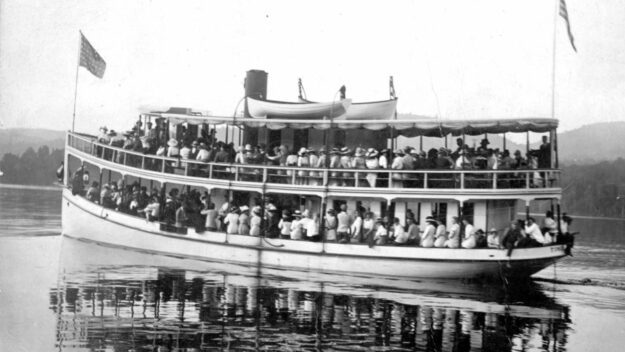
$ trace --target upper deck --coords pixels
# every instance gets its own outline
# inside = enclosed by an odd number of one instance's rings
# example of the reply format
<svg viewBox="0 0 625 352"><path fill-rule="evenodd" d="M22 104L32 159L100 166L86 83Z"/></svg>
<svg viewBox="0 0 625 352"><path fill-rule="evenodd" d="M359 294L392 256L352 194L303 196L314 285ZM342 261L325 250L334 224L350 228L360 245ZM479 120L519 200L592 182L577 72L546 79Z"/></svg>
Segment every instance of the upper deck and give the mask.
<svg viewBox="0 0 625 352"><path fill-rule="evenodd" d="M165 183L188 185L212 189L218 188L254 192L310 195L322 197L361 197L385 199L389 202L400 199L453 199L461 201L472 199L520 199L528 201L535 199L561 198L560 170L556 168L501 170L452 170L430 169L408 170L378 169L314 168L206 162L152 155L98 143L96 136L67 132L67 152L84 162L129 176ZM378 179L375 187L371 187L367 181L367 176ZM402 180L400 185L392 180ZM349 182L335 182L348 179Z"/></svg>

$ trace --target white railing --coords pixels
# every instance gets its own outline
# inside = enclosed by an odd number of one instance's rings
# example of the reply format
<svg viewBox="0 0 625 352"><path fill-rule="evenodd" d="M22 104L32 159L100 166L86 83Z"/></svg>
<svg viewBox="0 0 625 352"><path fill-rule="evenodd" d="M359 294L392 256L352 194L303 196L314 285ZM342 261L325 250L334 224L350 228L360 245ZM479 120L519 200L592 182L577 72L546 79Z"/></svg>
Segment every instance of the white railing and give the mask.
<svg viewBox="0 0 625 352"><path fill-rule="evenodd" d="M152 155L110 146L96 142L95 137L69 132L68 137L68 146L98 158L135 168L170 174L174 174L200 178L217 179L225 179L233 181L317 186L322 187L329 186L377 188L448 189L527 189L560 187L560 170L556 169L477 170L403 170L381 169L343 169L309 168L263 165L246 165L230 163L211 163Z"/></svg>

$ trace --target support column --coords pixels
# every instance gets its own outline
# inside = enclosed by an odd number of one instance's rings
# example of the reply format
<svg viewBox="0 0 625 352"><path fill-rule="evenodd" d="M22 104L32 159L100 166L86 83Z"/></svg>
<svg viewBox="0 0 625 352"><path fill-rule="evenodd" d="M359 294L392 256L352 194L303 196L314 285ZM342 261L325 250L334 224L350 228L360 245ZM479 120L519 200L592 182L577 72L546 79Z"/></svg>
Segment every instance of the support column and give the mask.
<svg viewBox="0 0 625 352"><path fill-rule="evenodd" d="M463 201L459 201L458 208L458 218L460 229L458 237L458 248L462 248L462 242L464 235L463 211Z"/></svg>
<svg viewBox="0 0 625 352"><path fill-rule="evenodd" d="M525 213L526 211L526 220L528 220L530 216L530 200L526 200Z"/></svg>
<svg viewBox="0 0 625 352"><path fill-rule="evenodd" d="M558 199L556 209L557 207L557 222L558 236L562 234L561 225L561 208L560 199ZM556 239L557 241L557 236Z"/></svg>

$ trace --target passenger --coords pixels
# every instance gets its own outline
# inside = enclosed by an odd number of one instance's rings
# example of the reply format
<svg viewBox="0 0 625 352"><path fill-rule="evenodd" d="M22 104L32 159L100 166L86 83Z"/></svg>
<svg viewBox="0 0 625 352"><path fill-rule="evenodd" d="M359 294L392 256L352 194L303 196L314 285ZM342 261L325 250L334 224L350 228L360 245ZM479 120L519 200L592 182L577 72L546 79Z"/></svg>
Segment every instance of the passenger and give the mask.
<svg viewBox="0 0 625 352"><path fill-rule="evenodd" d="M337 238L339 243L348 243L350 240L350 230L351 232L350 225L351 221L350 217L347 213L347 204L341 204L340 209L341 210L337 216L338 225L337 228Z"/></svg>
<svg viewBox="0 0 625 352"><path fill-rule="evenodd" d="M203 141L199 145L197 155L195 159L198 161L205 162L210 162L210 154L206 145Z"/></svg>
<svg viewBox="0 0 625 352"><path fill-rule="evenodd" d="M408 217L406 218L407 226L407 231L406 231L408 238L407 244L412 245L419 246L420 241L419 240L419 227L414 218L415 217Z"/></svg>
<svg viewBox="0 0 625 352"><path fill-rule="evenodd" d="M465 145L464 142L463 138L457 138L456 140L457 146L456 150L452 153L451 152L451 156L454 160L458 158L461 154L462 151L463 153L464 145Z"/></svg>
<svg viewBox="0 0 625 352"><path fill-rule="evenodd" d="M365 157L366 153L364 149L360 147L357 147L351 160L351 168L356 169L367 169L366 164ZM362 187L366 185L364 183L365 179L365 173L361 172L357 172L354 176L355 181L354 185L358 184L358 187Z"/></svg>
<svg viewBox="0 0 625 352"><path fill-rule="evenodd" d="M446 227L442 221L438 220L436 220L437 224L437 226L434 238L435 238L434 247L438 248L442 248L445 247L445 242L446 244L447 238Z"/></svg>
<svg viewBox="0 0 625 352"><path fill-rule="evenodd" d="M259 206L255 206L252 210L252 215L250 221L250 235L255 237L259 237L261 232L261 226L262 222L261 213L261 207Z"/></svg>
<svg viewBox="0 0 625 352"><path fill-rule="evenodd" d="M477 229L479 230L476 230L474 235L476 244L476 248L487 248L487 240L485 232L481 229Z"/></svg>
<svg viewBox="0 0 625 352"><path fill-rule="evenodd" d="M224 220L224 224L227 226L226 231L227 234L238 234L238 228L239 212L239 208L236 206L232 206L229 213L226 216Z"/></svg>
<svg viewBox="0 0 625 352"><path fill-rule="evenodd" d="M321 179L318 177L323 176L317 171L312 170L308 172L309 180L308 184L315 186L321 185ZM318 164L319 158L315 150L311 149L308 152L309 162L309 166L307 167L313 168L317 168ZM324 149L322 148L321 147L320 152Z"/></svg>
<svg viewBox="0 0 625 352"><path fill-rule="evenodd" d="M189 154L189 159L194 160L196 160L199 152L199 142L196 140L194 140L191 145L191 148Z"/></svg>
<svg viewBox="0 0 625 352"><path fill-rule="evenodd" d="M390 164L389 163L389 157L390 159L389 153L390 153L389 149L382 149L379 153L378 163L380 169L388 169ZM376 181L376 187L388 187L389 183L389 174L386 172L376 174L379 177Z"/></svg>
<svg viewBox="0 0 625 352"><path fill-rule="evenodd" d="M465 148L459 152L459 156L456 161L455 164L454 168L457 170L467 169L471 169L472 165L471 161L469 158L468 146L467 148Z"/></svg>
<svg viewBox="0 0 625 352"><path fill-rule="evenodd" d="M100 197L100 193L99 186L98 182L94 181L93 181L91 186L87 191L86 196L87 200L88 200L95 203L99 203Z"/></svg>
<svg viewBox="0 0 625 352"><path fill-rule="evenodd" d="M186 202L181 202L179 207L178 208L175 213L175 227L180 228L182 228L186 226L187 217L186 214L186 209L187 207Z"/></svg>
<svg viewBox="0 0 625 352"><path fill-rule="evenodd" d="M84 189L84 184L82 179L83 177L84 169L81 165L75 172L73 175L72 180L72 194L75 195L83 195Z"/></svg>
<svg viewBox="0 0 625 352"><path fill-rule="evenodd" d="M437 223L433 218L429 217L426 220L427 225L426 225L422 234L421 235L421 247L428 248L434 247L435 238Z"/></svg>
<svg viewBox="0 0 625 352"><path fill-rule="evenodd" d="M404 150L405 154L402 159L402 169L408 171L417 170L417 162L419 155L419 151L414 148L406 147ZM419 187L419 180L423 180L423 177L420 177L421 175L414 173L405 173L403 176L403 183L404 187Z"/></svg>
<svg viewBox="0 0 625 352"><path fill-rule="evenodd" d="M464 229L464 237L461 246L468 249L475 248L477 244L475 234L475 230L473 225L469 219L463 219Z"/></svg>
<svg viewBox="0 0 625 352"><path fill-rule="evenodd" d="M282 211L282 217L279 223L278 222L278 227L280 230L280 237L283 239L288 239L290 238L291 230L292 220L290 216L289 211L285 209L285 210Z"/></svg>
<svg viewBox="0 0 625 352"><path fill-rule="evenodd" d="M186 160L190 159L190 155L191 149L190 145L186 144L184 144L182 148L179 151L179 152L181 159L185 159Z"/></svg>
<svg viewBox="0 0 625 352"><path fill-rule="evenodd" d="M303 239L302 233L303 227L302 219L302 215L301 211L296 209L293 213L293 220L291 224L290 233L290 239L293 240L299 240Z"/></svg>
<svg viewBox="0 0 625 352"><path fill-rule="evenodd" d="M513 250L524 237L519 228L518 221L513 220L510 225L505 231L501 239L501 246L507 249L507 256L510 257Z"/></svg>
<svg viewBox="0 0 625 352"><path fill-rule="evenodd" d="M384 245L388 243L388 232L385 226L384 222L382 218L378 218L376 221L376 232L374 237L374 241L376 245Z"/></svg>
<svg viewBox="0 0 625 352"><path fill-rule="evenodd" d="M364 210L360 209L355 212L350 228L350 233L351 235L350 242L355 243L362 243L363 239L363 211Z"/></svg>
<svg viewBox="0 0 625 352"><path fill-rule="evenodd" d="M113 147L122 148L124 144L124 138L113 130L111 129L108 133L108 135L110 139L110 145Z"/></svg>
<svg viewBox="0 0 625 352"><path fill-rule="evenodd" d="M325 232L326 241L336 241L337 239L337 232L338 220L336 216L336 211L333 209L329 209L328 208L327 213L325 220L325 228L326 234Z"/></svg>
<svg viewBox="0 0 625 352"><path fill-rule="evenodd" d="M97 140L100 143L108 145L110 142L110 137L107 135L108 129L106 126L102 126L99 130L101 133L98 135Z"/></svg>
<svg viewBox="0 0 625 352"><path fill-rule="evenodd" d="M160 205L158 201L158 198L153 196L154 197L151 197L148 204L145 208L138 211L140 213L141 213L145 214L146 220L151 222L156 221L158 221L160 213Z"/></svg>
<svg viewBox="0 0 625 352"><path fill-rule="evenodd" d="M168 147L167 152L167 157L175 158L180 156L180 150L178 147L178 141L173 138L171 138L167 143Z"/></svg>
<svg viewBox="0 0 625 352"><path fill-rule="evenodd" d="M369 211L365 213L365 217L363 221L363 237L366 242L370 244L373 243L373 239L375 234L375 221L373 218L373 213Z"/></svg>
<svg viewBox="0 0 625 352"><path fill-rule="evenodd" d="M499 162L496 153L493 149L488 149L487 153L486 168L489 170L495 170L499 169Z"/></svg>
<svg viewBox="0 0 625 352"><path fill-rule="evenodd" d="M401 171L403 168L403 159L404 153L400 148L394 152L395 156L391 165L391 168L393 171L391 183L393 188L403 188L403 178L404 180L403 174Z"/></svg>
<svg viewBox="0 0 625 352"><path fill-rule="evenodd" d="M552 243L557 242L558 227L552 211L546 211L545 217L542 224L541 229L545 237L545 243Z"/></svg>
<svg viewBox="0 0 625 352"><path fill-rule="evenodd" d="M349 147L343 146L340 151L341 156L340 157L340 168L345 169L350 169L352 166L352 151ZM341 186L346 187L350 187L354 186L353 180L353 176L354 176L352 172L341 172Z"/></svg>
<svg viewBox="0 0 625 352"><path fill-rule="evenodd" d="M340 154L338 148L333 148L330 152L330 156L329 167L330 169L337 170L340 166ZM341 185L340 177L340 173L337 171L330 171L329 186L337 186Z"/></svg>
<svg viewBox="0 0 625 352"><path fill-rule="evenodd" d="M320 169L326 169L326 160L327 156L325 148L321 147L318 151L318 156L314 162L311 154L311 166ZM324 173L321 171L311 171L310 174L312 183L310 184L319 186L323 185L323 177Z"/></svg>
<svg viewBox="0 0 625 352"><path fill-rule="evenodd" d="M531 217L527 219L525 227L526 238L523 242L523 245L527 247L539 246L545 243L545 239L539 227L535 222L534 218Z"/></svg>
<svg viewBox="0 0 625 352"><path fill-rule="evenodd" d="M396 217L393 221L393 236L394 240L393 244L398 245L404 245L408 244L408 234L404 229L399 220L400 219Z"/></svg>
<svg viewBox="0 0 625 352"><path fill-rule="evenodd" d="M460 230L459 219L457 216L453 216L451 221L452 225L450 227L447 241L445 243L445 247L452 248L458 248L460 245Z"/></svg>
<svg viewBox="0 0 625 352"><path fill-rule="evenodd" d="M122 204L123 198L122 192L119 188L117 184L113 183L112 184L110 188L111 188L110 204L110 208L114 209L119 210Z"/></svg>
<svg viewBox="0 0 625 352"><path fill-rule="evenodd" d="M99 204L106 208L114 208L113 206L112 199L111 194L112 196L111 188L108 184L104 184L100 193L100 197Z"/></svg>
<svg viewBox="0 0 625 352"><path fill-rule="evenodd" d="M249 207L246 205L244 205L239 208L240 213L238 221L238 234L241 235L249 235L250 231L250 224Z"/></svg>
<svg viewBox="0 0 625 352"><path fill-rule="evenodd" d="M293 181L294 169L297 165L298 161L298 155L292 152L289 152L286 158L286 162L285 166L287 167L286 174L287 175L286 182L288 183L292 183Z"/></svg>
<svg viewBox="0 0 625 352"><path fill-rule="evenodd" d="M306 235L309 241L314 242L318 242L321 240L319 232L319 216L316 212L312 218L307 222L306 227Z"/></svg>
<svg viewBox="0 0 625 352"><path fill-rule="evenodd" d="M215 204L209 201L206 205L205 209L201 210L201 214L206 216L205 223L205 228L210 231L214 231L218 230L217 222L217 218L218 214L216 209L215 208Z"/></svg>
<svg viewBox="0 0 625 352"><path fill-rule="evenodd" d="M373 170L377 170L379 167L379 162L378 158L379 154L374 148L369 148L366 155L365 165L367 169ZM370 187L376 187L377 172L370 172L366 174L367 181Z"/></svg>
<svg viewBox="0 0 625 352"><path fill-rule="evenodd" d="M297 168L306 168L310 167L310 161L308 151L304 146L298 151ZM307 177L310 171L306 170L297 170L297 176L296 183L299 185L303 185L307 184Z"/></svg>
<svg viewBox="0 0 625 352"><path fill-rule="evenodd" d="M165 220L166 223L170 225L175 223L176 219L177 204L176 203L172 197L168 195L166 199L166 200L164 208L163 213Z"/></svg>
<svg viewBox="0 0 625 352"><path fill-rule="evenodd" d="M488 248L501 248L500 238L496 229L495 228L491 228L487 235L487 244Z"/></svg>

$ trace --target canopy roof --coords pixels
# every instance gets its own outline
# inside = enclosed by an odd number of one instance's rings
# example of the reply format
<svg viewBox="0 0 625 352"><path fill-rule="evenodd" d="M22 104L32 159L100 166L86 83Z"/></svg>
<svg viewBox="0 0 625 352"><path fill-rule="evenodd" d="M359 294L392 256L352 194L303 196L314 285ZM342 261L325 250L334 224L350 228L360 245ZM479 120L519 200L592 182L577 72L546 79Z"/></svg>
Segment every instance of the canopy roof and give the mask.
<svg viewBox="0 0 625 352"><path fill-rule="evenodd" d="M142 112L143 115L166 119L171 123L234 125L241 127L256 127L277 130L288 128L295 129L311 129L324 130L332 128L345 130L362 129L392 132L409 137L414 136L442 136L450 134L455 135L465 134L470 135L478 135L486 133L513 133L530 132L543 133L558 128L558 120L549 118L533 118L461 120L435 119L431 117L421 116L410 119L382 120L343 120L315 119L311 120L295 119L267 119L206 115L200 112L194 112L189 109L182 114L180 109L174 110L170 109L166 111L158 111Z"/></svg>

